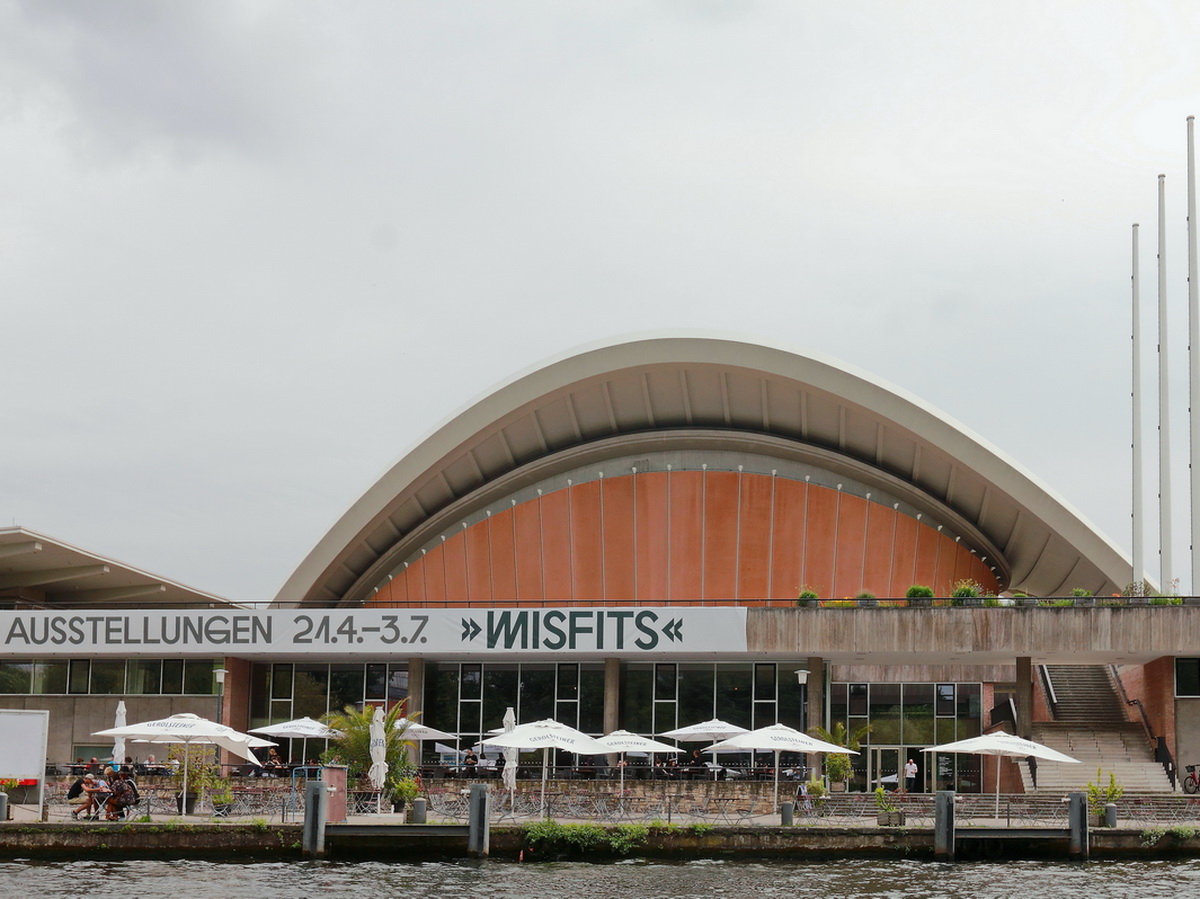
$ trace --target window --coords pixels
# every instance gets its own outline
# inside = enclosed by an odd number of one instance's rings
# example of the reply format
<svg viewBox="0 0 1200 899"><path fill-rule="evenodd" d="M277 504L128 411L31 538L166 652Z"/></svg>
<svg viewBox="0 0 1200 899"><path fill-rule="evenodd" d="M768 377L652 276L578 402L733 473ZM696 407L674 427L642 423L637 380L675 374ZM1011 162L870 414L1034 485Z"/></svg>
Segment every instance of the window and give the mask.
<svg viewBox="0 0 1200 899"><path fill-rule="evenodd" d="M1200 658L1176 658L1175 663L1175 696L1180 697L1195 697L1200 696Z"/></svg>

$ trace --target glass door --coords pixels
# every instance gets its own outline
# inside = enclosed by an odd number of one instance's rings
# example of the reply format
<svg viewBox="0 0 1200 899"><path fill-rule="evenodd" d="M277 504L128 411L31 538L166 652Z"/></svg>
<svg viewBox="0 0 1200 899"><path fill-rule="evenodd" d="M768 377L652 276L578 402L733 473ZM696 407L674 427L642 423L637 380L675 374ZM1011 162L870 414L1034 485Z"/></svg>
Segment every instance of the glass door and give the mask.
<svg viewBox="0 0 1200 899"><path fill-rule="evenodd" d="M869 788L872 792L881 785L886 791L891 792L902 786L901 779L901 749L895 746L889 747L871 746L869 750Z"/></svg>

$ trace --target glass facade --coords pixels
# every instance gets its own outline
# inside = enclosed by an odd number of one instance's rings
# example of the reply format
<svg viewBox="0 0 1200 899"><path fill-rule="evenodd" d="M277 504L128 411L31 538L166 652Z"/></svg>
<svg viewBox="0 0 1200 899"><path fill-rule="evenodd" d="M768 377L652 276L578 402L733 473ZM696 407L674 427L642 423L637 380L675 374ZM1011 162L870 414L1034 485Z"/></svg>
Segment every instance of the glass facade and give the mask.
<svg viewBox="0 0 1200 899"><path fill-rule="evenodd" d="M218 692L213 671L218 665L213 660L139 659L124 660L94 659L0 661L0 694L40 695L213 695Z"/></svg>
<svg viewBox="0 0 1200 899"><path fill-rule="evenodd" d="M337 711L349 706L360 708L365 704L390 707L408 696L408 670L406 664L378 663L361 664L323 663L255 663L250 668L249 729L305 717L319 720L330 711ZM280 755L295 762L316 759L325 748L324 740L278 739Z"/></svg>
<svg viewBox="0 0 1200 899"><path fill-rule="evenodd" d="M979 757L951 754L934 756L920 751L927 746L977 736L982 732L982 685L978 683L833 683L830 688L829 714L831 731L840 722L852 736L857 734L862 744L861 754L852 757L853 774L848 788L859 791L872 790L881 785L888 789L896 788L898 772L910 757L918 766L918 789L923 792L952 789L962 792L980 792Z"/></svg>
<svg viewBox="0 0 1200 899"><path fill-rule="evenodd" d="M603 733L604 684L604 663L523 663L427 662L425 668L425 701L421 723L447 732L459 734L459 746L476 744L490 731L501 727L506 710L511 706L519 723L551 718L595 736ZM434 744L423 747L427 759L437 754Z"/></svg>

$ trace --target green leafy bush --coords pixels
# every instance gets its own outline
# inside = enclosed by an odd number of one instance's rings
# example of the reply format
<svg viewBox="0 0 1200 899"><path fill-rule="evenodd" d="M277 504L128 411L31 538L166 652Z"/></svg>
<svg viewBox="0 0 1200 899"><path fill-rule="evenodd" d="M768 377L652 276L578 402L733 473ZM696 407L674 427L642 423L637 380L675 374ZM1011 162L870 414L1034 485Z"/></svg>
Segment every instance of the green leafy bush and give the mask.
<svg viewBox="0 0 1200 899"><path fill-rule="evenodd" d="M934 595L932 588L927 586L914 584L907 589L906 597L911 598L932 598Z"/></svg>

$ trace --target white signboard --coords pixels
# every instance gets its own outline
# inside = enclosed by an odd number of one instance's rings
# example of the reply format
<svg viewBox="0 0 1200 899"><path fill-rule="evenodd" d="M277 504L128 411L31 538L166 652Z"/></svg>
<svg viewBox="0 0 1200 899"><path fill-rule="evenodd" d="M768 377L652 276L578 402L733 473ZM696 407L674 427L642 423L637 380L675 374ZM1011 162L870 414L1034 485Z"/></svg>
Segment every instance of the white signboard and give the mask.
<svg viewBox="0 0 1200 899"><path fill-rule="evenodd" d="M350 609L191 611L0 611L0 656L34 658L61 656L256 657L312 655L359 657L416 656L472 653L536 654L555 653L625 657L671 654L734 653L746 650L746 609L731 607L558 607L554 608L448 609Z"/></svg>
<svg viewBox="0 0 1200 899"><path fill-rule="evenodd" d="M0 741L0 779L37 780L39 787L39 808L43 797L50 712L45 710L18 710L0 709L0 733L3 737Z"/></svg>

